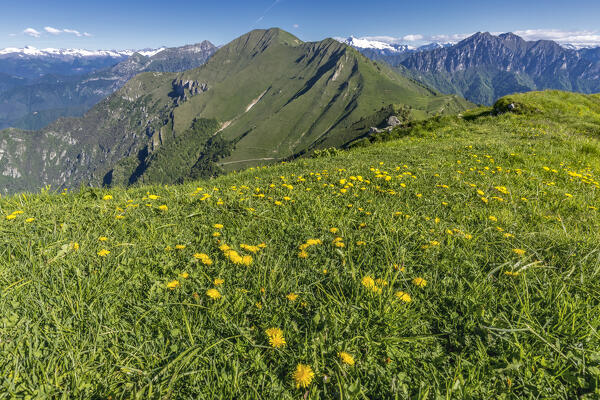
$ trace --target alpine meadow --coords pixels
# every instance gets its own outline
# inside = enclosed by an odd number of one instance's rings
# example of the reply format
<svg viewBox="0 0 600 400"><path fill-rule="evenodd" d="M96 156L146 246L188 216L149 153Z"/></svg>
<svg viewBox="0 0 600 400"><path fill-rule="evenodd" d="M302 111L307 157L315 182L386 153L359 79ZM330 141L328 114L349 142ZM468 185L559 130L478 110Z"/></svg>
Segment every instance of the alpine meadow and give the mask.
<svg viewBox="0 0 600 400"><path fill-rule="evenodd" d="M153 24L156 33L135 22L140 34L119 38L125 47L163 34L165 42L136 50L92 50L18 47L22 36L59 44L68 39L111 46L107 31L47 27L7 35L16 44L0 51L0 124L0 179L0 399L599 399L600 395L600 96L598 46L551 41L537 31L516 34L478 33L441 43L436 35L372 36L306 41L280 28L254 29L221 46L213 34L182 46L175 33ZM289 14L294 1L269 2L257 24ZM140 16L165 17L166 7L147 3ZM250 7L233 0L230 19L235 20ZM227 6L204 5L202 24L211 25L209 13ZM364 11L363 21L372 28L384 19ZM596 37L593 31L577 31L577 41ZM325 15L333 6L312 4ZM234 37L221 19L223 35ZM314 15L314 24L324 24L322 15ZM340 20L327 29L343 29ZM188 16L200 9L190 3ZM73 10L90 12L84 3Z"/></svg>

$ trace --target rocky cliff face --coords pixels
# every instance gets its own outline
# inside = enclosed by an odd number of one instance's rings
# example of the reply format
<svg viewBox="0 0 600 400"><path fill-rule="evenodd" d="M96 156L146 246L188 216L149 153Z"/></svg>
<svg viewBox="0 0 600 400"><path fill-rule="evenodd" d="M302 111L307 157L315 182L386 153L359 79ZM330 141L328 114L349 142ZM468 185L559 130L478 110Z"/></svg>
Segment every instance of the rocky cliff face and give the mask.
<svg viewBox="0 0 600 400"><path fill-rule="evenodd" d="M566 49L552 41L526 41L516 35L510 33L494 36L488 33L478 33L451 47L431 51L412 54L405 59L402 63L405 67L424 72L447 72L452 73L472 68L487 67L493 67L506 72L525 73L536 76L563 70L572 71L576 69L583 57L580 51Z"/></svg>

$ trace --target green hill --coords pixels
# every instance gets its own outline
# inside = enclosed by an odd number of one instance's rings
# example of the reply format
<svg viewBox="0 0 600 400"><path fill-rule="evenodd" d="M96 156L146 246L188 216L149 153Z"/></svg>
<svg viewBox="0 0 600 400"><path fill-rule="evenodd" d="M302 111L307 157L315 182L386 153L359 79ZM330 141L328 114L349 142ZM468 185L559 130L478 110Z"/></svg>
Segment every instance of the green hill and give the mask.
<svg viewBox="0 0 600 400"><path fill-rule="evenodd" d="M540 91L501 99L494 108L482 108L456 116L436 117L354 142L349 151L322 151L316 156L268 167L251 168L214 179L178 185L83 190L61 194L17 195L0 199L0 311L3 319L0 328L0 391L6 398L303 398L494 398L594 399L600 395L600 296L599 269L600 217L600 96ZM214 121L197 122L193 130L201 137Z"/></svg>
<svg viewBox="0 0 600 400"><path fill-rule="evenodd" d="M175 183L192 177L213 175L219 172L289 159L317 148L341 146L369 132L371 127L383 127L387 118L400 112L408 119L421 119L431 115L460 112L471 104L455 96L441 95L364 57L354 50L331 39L313 43L304 43L290 34L278 29L252 31L223 47L202 67L178 74L153 72L137 75L120 90L97 105L82 118L62 119L43 130L32 133L13 130L0 132L0 150L7 150L4 158L0 159L0 168L11 172L2 177L7 191L35 190L46 185L57 187L76 187L82 184L111 185L143 182ZM193 126L195 121L206 129L211 129L209 121L217 121L220 128L198 132Z"/></svg>

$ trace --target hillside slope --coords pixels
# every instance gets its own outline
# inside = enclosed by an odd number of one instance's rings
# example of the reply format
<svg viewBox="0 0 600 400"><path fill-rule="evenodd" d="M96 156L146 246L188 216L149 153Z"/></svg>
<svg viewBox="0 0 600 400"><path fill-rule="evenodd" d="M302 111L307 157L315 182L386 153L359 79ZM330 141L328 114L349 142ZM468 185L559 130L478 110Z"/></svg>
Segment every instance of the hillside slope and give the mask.
<svg viewBox="0 0 600 400"><path fill-rule="evenodd" d="M379 126L401 109L407 118L421 118L440 113L457 113L471 104L455 96L442 95L367 59L354 50L331 39L313 43L304 43L290 34L277 29L252 31L223 47L203 67L178 74L153 72L138 75L112 96L102 101L82 118L61 120L38 132L23 132L12 130L0 132L0 150L6 151L0 161L7 190L34 190L49 184L55 187L74 187L81 184L108 185L148 182L171 183L202 174L202 170L235 169L289 158L315 148L342 145L368 132L372 126ZM175 160L160 155L164 146L175 139L188 156ZM207 128L215 119L222 127L208 134L195 132L192 127L197 120ZM186 148L186 137L194 137L193 148ZM151 179L146 173L152 162L155 173ZM175 174L170 172L173 162L179 165ZM177 154L172 145L166 150Z"/></svg>
<svg viewBox="0 0 600 400"><path fill-rule="evenodd" d="M494 107L417 123L372 140L399 139L266 168L254 168L215 179L182 185L82 190L62 195L42 194L0 198L0 272L2 327L0 331L0 391L10 397L234 399L245 398L496 398L595 399L600 393L600 271L598 267L600 235L600 97L545 91L505 98ZM293 380L299 364L311 366L300 382Z"/></svg>

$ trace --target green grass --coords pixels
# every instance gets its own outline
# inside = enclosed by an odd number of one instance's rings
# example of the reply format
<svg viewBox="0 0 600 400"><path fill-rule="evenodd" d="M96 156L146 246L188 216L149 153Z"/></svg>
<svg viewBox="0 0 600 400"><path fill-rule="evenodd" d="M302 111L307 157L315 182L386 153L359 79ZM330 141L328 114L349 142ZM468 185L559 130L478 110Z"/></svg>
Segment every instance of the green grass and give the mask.
<svg viewBox="0 0 600 400"><path fill-rule="evenodd" d="M249 170L194 184L105 190L85 189L63 195L47 193L0 198L0 398L219 398L312 399L338 398L592 399L600 396L600 217L600 151L597 97L551 93L514 96L510 101L535 106L533 113L491 116L483 109L458 117L439 118L397 133L400 139L277 166ZM292 374L299 362L311 366L316 376L306 391L293 386ZM254 260L250 266L234 265L219 249L218 239ZM270 348L265 328L282 328L288 346L278 349ZM216 278L223 278L220 300L212 300L205 294ZM323 242L307 249L308 258L299 258L299 246L311 237ZM244 252L240 245L267 244L257 255ZM361 284L366 276L380 280L377 292ZM353 354L355 366L343 365L338 352ZM201 252L209 255L214 264L204 265L192 256ZM411 294L409 304L394 296L399 290ZM423 288L412 283L417 276L427 280ZM172 291L166 286L175 279L181 284ZM336 237L341 237L345 247L333 246ZM103 248L111 252L105 258L96 254ZM558 109L544 108L548 103L559 104ZM287 300L290 293L299 295L295 301Z"/></svg>

